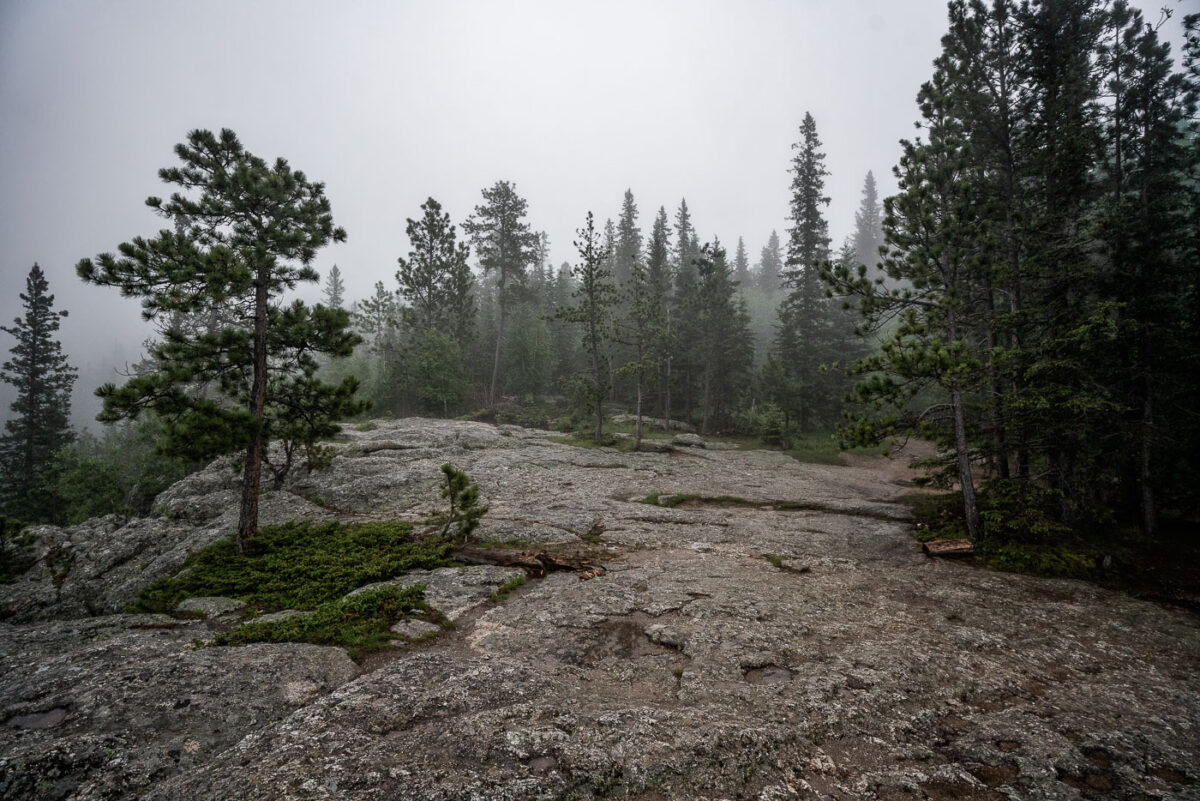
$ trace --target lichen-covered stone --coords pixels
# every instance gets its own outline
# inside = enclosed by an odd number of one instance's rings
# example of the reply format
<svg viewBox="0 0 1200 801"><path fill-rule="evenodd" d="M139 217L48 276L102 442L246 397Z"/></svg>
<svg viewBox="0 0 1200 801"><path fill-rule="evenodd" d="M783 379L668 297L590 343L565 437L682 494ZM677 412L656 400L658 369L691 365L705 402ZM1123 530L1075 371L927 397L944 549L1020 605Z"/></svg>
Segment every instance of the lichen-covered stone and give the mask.
<svg viewBox="0 0 1200 801"><path fill-rule="evenodd" d="M245 602L237 599L218 597L193 597L182 600L176 608L176 612L196 613L206 617L216 617L234 612L246 606Z"/></svg>
<svg viewBox="0 0 1200 801"><path fill-rule="evenodd" d="M38 565L10 597L42 595L21 607L64 617L59 622L0 626L1 782L38 775L57 797L171 799L710 799L1200 799L1200 627L1194 615L1079 582L996 573L922 556L896 497L911 490L905 465L858 457L847 467L802 464L776 452L687 448L656 454L557 445L547 432L440 421L400 420L346 433L330 471L297 476L278 494L302 516L422 520L438 508L437 467L450 461L478 482L489 511L481 538L605 553L606 574L586 580L570 572L554 573L493 604L490 593L516 572L489 567L426 571L401 580L426 585L430 603L457 619L455 628L428 640L409 637L393 652L365 661L362 676L338 649L280 645L191 649L207 624L159 618L87 618L68 577L59 600L47 565ZM127 536L169 555L227 512L196 507L176 520L89 521L90 540ZM120 576L119 558L69 530L42 529L39 543L66 537L81 575ZM698 496L686 506L666 508L636 502L652 493ZM195 491L210 499L231 488L219 477L193 478ZM0 797L36 797L10 781ZM171 508L191 509L178 484Z"/></svg>

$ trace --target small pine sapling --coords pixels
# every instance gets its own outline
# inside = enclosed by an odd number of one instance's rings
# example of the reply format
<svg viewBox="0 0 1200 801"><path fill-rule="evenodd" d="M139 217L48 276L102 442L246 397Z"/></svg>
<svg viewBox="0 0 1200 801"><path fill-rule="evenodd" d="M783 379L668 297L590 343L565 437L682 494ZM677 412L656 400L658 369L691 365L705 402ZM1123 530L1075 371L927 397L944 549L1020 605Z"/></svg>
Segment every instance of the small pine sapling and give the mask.
<svg viewBox="0 0 1200 801"><path fill-rule="evenodd" d="M488 511L488 507L479 505L479 487L470 480L466 473L447 463L440 467L444 477L444 483L441 489L441 497L449 500L449 512L444 522L441 533L442 538L450 536L451 527L455 526L455 534L453 538L465 542L476 528L483 515Z"/></svg>

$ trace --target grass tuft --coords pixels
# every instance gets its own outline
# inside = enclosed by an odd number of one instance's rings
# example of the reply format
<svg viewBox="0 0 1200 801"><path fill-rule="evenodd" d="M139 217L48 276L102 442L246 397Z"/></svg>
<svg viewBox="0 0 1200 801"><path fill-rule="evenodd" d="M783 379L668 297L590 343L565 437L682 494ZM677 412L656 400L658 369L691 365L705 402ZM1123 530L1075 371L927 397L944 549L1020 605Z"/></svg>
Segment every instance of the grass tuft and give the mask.
<svg viewBox="0 0 1200 801"><path fill-rule="evenodd" d="M524 585L527 581L526 577L523 573L514 576L491 593L491 601L497 602L504 598L516 589Z"/></svg>

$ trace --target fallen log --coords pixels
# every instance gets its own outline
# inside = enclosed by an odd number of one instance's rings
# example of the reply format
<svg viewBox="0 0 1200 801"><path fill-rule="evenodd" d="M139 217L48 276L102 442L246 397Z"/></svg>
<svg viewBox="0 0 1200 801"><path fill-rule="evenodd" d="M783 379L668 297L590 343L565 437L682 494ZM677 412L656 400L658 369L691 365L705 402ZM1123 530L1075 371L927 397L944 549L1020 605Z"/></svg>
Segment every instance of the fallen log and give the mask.
<svg viewBox="0 0 1200 801"><path fill-rule="evenodd" d="M484 548L472 546L462 546L454 551L454 557L469 564L486 564L504 566L520 567L533 577L542 577L553 571L572 571L577 573L583 581L606 573L605 568L589 559L547 552L518 551L496 548Z"/></svg>
<svg viewBox="0 0 1200 801"><path fill-rule="evenodd" d="M923 544L923 550L928 556L947 557L960 557L973 555L974 551L971 541L967 539L944 539L927 542Z"/></svg>

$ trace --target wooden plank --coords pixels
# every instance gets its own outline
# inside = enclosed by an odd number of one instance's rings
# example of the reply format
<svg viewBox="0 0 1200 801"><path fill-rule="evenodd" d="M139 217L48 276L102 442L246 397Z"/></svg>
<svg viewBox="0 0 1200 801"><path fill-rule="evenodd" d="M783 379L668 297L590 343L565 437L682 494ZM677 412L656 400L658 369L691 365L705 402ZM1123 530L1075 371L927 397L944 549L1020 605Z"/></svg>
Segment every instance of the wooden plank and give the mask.
<svg viewBox="0 0 1200 801"><path fill-rule="evenodd" d="M947 557L960 557L973 555L974 551L971 541L967 539L948 539L928 542L923 545L924 552L930 556Z"/></svg>

